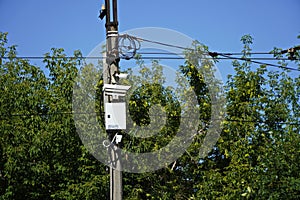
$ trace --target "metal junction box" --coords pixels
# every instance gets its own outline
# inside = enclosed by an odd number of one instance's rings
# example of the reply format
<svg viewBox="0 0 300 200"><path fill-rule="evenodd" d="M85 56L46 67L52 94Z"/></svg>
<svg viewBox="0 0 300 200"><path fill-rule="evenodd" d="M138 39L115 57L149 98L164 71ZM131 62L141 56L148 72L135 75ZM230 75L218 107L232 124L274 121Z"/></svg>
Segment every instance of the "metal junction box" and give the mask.
<svg viewBox="0 0 300 200"><path fill-rule="evenodd" d="M126 104L124 103L106 103L105 106L105 121L106 129L109 130L117 130L126 129Z"/></svg>
<svg viewBox="0 0 300 200"><path fill-rule="evenodd" d="M112 98L113 102L106 102L105 105L105 124L106 130L125 130L126 128L126 103L124 97L125 96L127 91L130 87L131 86L118 85L104 84L104 95Z"/></svg>

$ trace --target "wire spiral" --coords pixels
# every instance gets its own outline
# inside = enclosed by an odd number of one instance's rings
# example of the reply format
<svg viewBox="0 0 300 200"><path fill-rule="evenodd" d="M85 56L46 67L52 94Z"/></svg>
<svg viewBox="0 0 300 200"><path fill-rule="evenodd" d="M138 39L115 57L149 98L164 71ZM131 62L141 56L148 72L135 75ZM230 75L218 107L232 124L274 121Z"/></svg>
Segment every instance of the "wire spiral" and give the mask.
<svg viewBox="0 0 300 200"><path fill-rule="evenodd" d="M125 34L123 35L119 35L119 54L122 59L130 60L131 59L136 55L137 50L139 50L141 46L140 41L133 36L127 35L129 34Z"/></svg>

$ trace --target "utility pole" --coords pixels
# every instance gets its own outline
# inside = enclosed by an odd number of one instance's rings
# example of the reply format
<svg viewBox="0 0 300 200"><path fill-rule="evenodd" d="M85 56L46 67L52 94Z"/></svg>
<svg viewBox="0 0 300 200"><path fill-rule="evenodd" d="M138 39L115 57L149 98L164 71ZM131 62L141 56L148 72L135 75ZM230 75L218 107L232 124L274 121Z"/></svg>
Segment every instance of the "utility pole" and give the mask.
<svg viewBox="0 0 300 200"><path fill-rule="evenodd" d="M118 112L119 107L115 106L114 102L118 102L118 99L116 100L114 91L117 91L118 88L113 86L118 86L119 79L118 76L120 74L119 69L119 62L120 60L118 50L118 25L117 4L117 0L105 0L105 5L102 5L99 18L102 19L106 16L106 21L105 25L106 29L106 58L104 62L103 71L103 78L104 86L111 90L109 94L105 92L106 89L104 87L104 99L106 120L106 131L112 144L108 148L109 151L111 164L110 169L110 200L122 200L123 193L122 184L122 175L121 168L122 170L120 153L117 148L120 147L120 143L116 142L115 141L118 131L123 128L112 128L108 127L108 122L111 118L110 114L107 114L109 110L114 110ZM124 106L125 109L125 103Z"/></svg>

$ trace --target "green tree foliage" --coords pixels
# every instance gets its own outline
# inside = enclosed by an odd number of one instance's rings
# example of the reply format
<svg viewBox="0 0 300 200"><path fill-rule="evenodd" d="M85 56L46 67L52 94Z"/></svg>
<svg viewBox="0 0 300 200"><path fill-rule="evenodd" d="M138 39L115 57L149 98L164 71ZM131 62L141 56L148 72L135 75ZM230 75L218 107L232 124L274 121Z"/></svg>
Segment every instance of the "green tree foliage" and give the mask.
<svg viewBox="0 0 300 200"><path fill-rule="evenodd" d="M32 65L26 60L16 58L16 46L7 47L7 34L1 32L0 41L1 57L8 57L8 59L1 59L0 74L0 89L1 93L0 104L0 151L1 155L0 159L0 199L90 199L96 197L100 199L106 198L108 190L107 185L108 178L105 167L100 165L98 161L89 154L82 144L76 132L72 115L72 96L74 80L77 74L77 67L80 61L80 52L76 51L73 58L67 59L62 49L52 49L51 53L45 54L44 63L49 72L48 78L39 67Z"/></svg>
<svg viewBox="0 0 300 200"><path fill-rule="evenodd" d="M134 85L134 89L130 91L129 106L129 115L132 121L129 126L131 130L130 134L125 134L124 142L126 150L133 152L148 152L155 151L167 145L177 131L179 124L180 107L171 87L164 87L165 79L163 75L163 68L158 63L158 61L152 61L152 65L151 68L147 67L142 60L138 59L137 63L139 67L139 74L138 76L133 73L131 69L128 70L129 76L131 77L127 84ZM137 138L136 134L147 137Z"/></svg>
<svg viewBox="0 0 300 200"><path fill-rule="evenodd" d="M179 68L178 84L179 90L164 86L166 79L163 75L163 69L158 61L153 61L149 68L139 57L137 63L141 76L137 77L129 70L132 79L125 80L125 84L138 83L128 99L129 111L132 120L130 133L123 132L123 149L133 152L148 152L157 150L166 145L174 136L179 127L180 113L191 108L183 102L188 94L195 93L199 109L199 120L198 131L193 137L193 143L179 159L164 168L154 172L141 174L123 173L124 199L279 199L299 199L300 189L299 156L300 138L300 74L291 74L287 69L272 69L265 65L257 66L250 63L252 37L247 35L242 37L244 62L232 61L235 73L229 76L225 85L226 109L221 136L216 144L210 150L208 156L203 157L199 152L203 144L205 136L214 120L211 114L215 99L222 95L221 84L214 76L213 60L204 58L203 53L209 51L207 47L197 42L193 44L194 51L186 51L186 63ZM73 88L88 85L89 77L99 73L99 80L91 90L97 89L95 108L98 112L99 121L103 122L102 83L100 70L90 64L85 66L79 51L75 51L73 59L65 56L63 49L53 49L43 57L44 66L50 73L46 75L42 69L31 64L28 60L17 58L16 47L7 45L7 33L0 33L0 199L107 199L109 192L109 169L95 159L83 145L76 131L72 109ZM282 67L288 65L281 58L293 55L282 55L279 48L272 51ZM146 138L133 137L137 127L140 134L149 134L153 129L158 130L156 134ZM295 52L294 64L299 67L299 52ZM75 79L77 75L82 76L81 82L76 84ZM151 127L152 124L166 124L159 127ZM79 74L77 68L83 64Z"/></svg>
<svg viewBox="0 0 300 200"><path fill-rule="evenodd" d="M251 48L252 40L251 36L247 35L240 40L244 43L243 55L246 61L242 63L235 61L233 63L236 73L229 76L226 85L227 104L226 107L227 112L223 132L212 154L203 163L207 170L198 171L200 177L205 178L204 181L199 181L196 185L196 197L202 199L290 199L295 199L299 198L299 183L300 177L298 164L299 150L299 87L299 76L294 79L289 75L288 70L279 70L281 71L268 70L267 66L262 65L256 68L246 59L251 55ZM284 66L286 63L279 63Z"/></svg>
<svg viewBox="0 0 300 200"><path fill-rule="evenodd" d="M198 104L199 130L193 135L194 141L190 148L178 159L165 168L159 170L154 173L134 174L125 173L124 177L125 191L125 196L129 199L187 199L195 193L194 185L199 176L195 176L195 171L201 169L200 160L201 156L199 151L201 147L208 125L211 120L210 111L211 113L211 98L216 98L220 92L220 82L214 77L213 68L214 63L209 59L204 57L203 55L207 48L196 41L193 45L196 51L186 52L187 60L184 66L180 66L177 79L178 88L164 88L167 90L175 91L176 94L172 93L167 94L177 96L176 100L180 106L180 110L174 110L173 106L171 110L176 111L172 114L179 117L182 110L187 111L190 109L195 109L195 107L189 108L187 98L195 95ZM137 114L139 120L156 120L147 115L142 117L147 111L149 107L156 103L158 96L161 101L160 104L164 106L164 98L161 96L165 94L162 90L161 84L166 80L163 76L162 66L158 65L158 61L153 61L151 67L145 67L143 61L138 60L137 63L140 67L140 71L142 82L157 84L145 84L141 94L138 96L133 95L129 104L138 104L138 109L131 107ZM140 144L138 150L144 149L148 150L152 147L149 143L154 144L161 148L160 144L168 143L170 139L164 135L162 131L153 138L146 138L146 142L137 142ZM171 124L171 136L177 133L176 123L180 123L180 119L175 118L173 124ZM153 88L157 91L148 97L149 93ZM209 89L214 90L215 95L210 95ZM146 100L150 100L150 104L143 104ZM164 123L159 119L157 123L162 124ZM210 87L206 84L210 82ZM201 69L200 73L197 69ZM166 126L170 125L166 122ZM160 137L161 133L164 137ZM172 102L171 97L169 102Z"/></svg>

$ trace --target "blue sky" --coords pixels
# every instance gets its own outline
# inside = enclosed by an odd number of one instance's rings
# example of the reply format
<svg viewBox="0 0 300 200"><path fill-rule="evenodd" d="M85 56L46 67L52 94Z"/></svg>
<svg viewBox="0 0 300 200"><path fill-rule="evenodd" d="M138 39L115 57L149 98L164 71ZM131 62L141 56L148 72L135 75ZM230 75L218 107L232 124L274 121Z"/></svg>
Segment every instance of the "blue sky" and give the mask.
<svg viewBox="0 0 300 200"><path fill-rule="evenodd" d="M300 34L300 0L219 0L213 1L205 0L188 0L184 1L164 0L119 0L119 28L120 32L135 28L148 27L160 27L172 29L185 34L207 45L211 51L226 52L240 52L242 47L239 39L246 34L251 34L254 39L253 51L263 52L271 50L275 47L288 48L300 43L296 36ZM100 21L98 17L103 0L0 0L0 31L9 32L9 43L18 45L18 52L20 56L40 56L49 51L53 47L63 47L69 56L73 51L79 49L86 55L98 44L105 39L105 32L104 21ZM221 65L230 65L230 61L221 61Z"/></svg>

